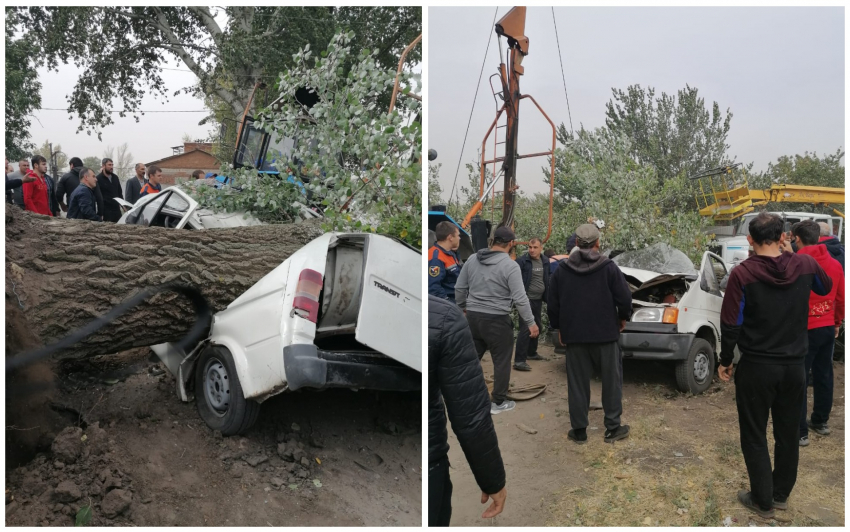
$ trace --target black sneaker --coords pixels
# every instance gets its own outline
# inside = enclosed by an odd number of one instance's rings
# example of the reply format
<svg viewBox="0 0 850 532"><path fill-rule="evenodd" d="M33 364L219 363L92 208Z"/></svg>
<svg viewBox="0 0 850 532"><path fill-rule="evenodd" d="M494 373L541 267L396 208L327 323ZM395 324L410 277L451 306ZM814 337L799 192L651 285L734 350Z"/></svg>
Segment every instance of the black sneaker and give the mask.
<svg viewBox="0 0 850 532"><path fill-rule="evenodd" d="M586 429L578 429L580 430L573 429L568 430L568 439L578 444L586 444L587 438Z"/></svg>
<svg viewBox="0 0 850 532"><path fill-rule="evenodd" d="M532 354L527 356L527 360L545 360L544 357L543 357L536 352Z"/></svg>
<svg viewBox="0 0 850 532"><path fill-rule="evenodd" d="M816 424L809 421L808 424L809 429L820 435L825 436L830 434L831 432L827 424L826 423L820 424Z"/></svg>
<svg viewBox="0 0 850 532"><path fill-rule="evenodd" d="M737 497L740 503L745 507L754 512L762 518L770 519L775 517L775 512L773 508L766 510L761 509L752 499L751 492L744 490L739 490Z"/></svg>
<svg viewBox="0 0 850 532"><path fill-rule="evenodd" d="M807 435L805 436L800 437L799 442L799 446L802 447L808 446L810 442L808 437Z"/></svg>
<svg viewBox="0 0 850 532"><path fill-rule="evenodd" d="M780 501L774 498L773 501L773 508L776 509L783 510L787 510L788 508L788 504L787 499L783 501Z"/></svg>
<svg viewBox="0 0 850 532"><path fill-rule="evenodd" d="M629 425L621 425L615 429L606 431L604 437L604 441L607 443L612 443L616 441L621 440L629 436Z"/></svg>
<svg viewBox="0 0 850 532"><path fill-rule="evenodd" d="M513 366L514 369L522 371L531 371L532 368L525 362L521 362L519 363L515 363Z"/></svg>

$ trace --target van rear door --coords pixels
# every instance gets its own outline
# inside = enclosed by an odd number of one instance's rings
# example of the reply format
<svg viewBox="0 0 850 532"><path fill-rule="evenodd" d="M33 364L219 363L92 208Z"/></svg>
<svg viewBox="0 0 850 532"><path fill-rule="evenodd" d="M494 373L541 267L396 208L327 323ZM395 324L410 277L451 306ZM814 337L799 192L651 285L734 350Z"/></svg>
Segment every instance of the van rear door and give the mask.
<svg viewBox="0 0 850 532"><path fill-rule="evenodd" d="M422 291L422 257L420 253L392 239L378 235L369 235L366 244L362 294L355 335L357 341L418 371L422 372Z"/></svg>

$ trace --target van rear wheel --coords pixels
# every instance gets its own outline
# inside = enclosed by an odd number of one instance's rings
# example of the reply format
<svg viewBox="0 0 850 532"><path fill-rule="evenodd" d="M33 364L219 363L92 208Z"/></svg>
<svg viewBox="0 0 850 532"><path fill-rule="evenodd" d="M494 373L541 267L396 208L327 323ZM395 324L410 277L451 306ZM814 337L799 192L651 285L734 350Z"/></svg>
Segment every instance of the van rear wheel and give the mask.
<svg viewBox="0 0 850 532"><path fill-rule="evenodd" d="M687 358L679 362L676 367L676 374L677 386L680 391L689 392L695 395L702 393L711 386L715 365L715 355L714 350L708 341L697 337L691 346Z"/></svg>
<svg viewBox="0 0 850 532"><path fill-rule="evenodd" d="M244 397L231 353L223 346L209 346L202 352L195 366L195 395L200 416L211 429L220 431L224 435L244 434L256 421L260 408L260 404Z"/></svg>

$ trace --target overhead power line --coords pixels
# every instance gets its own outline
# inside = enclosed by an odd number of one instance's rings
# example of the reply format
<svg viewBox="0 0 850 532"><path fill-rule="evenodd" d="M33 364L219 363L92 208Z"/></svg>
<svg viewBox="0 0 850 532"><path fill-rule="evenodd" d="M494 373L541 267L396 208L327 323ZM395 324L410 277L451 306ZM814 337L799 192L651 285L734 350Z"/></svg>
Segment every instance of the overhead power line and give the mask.
<svg viewBox="0 0 850 532"><path fill-rule="evenodd" d="M485 66L490 44L492 40L492 36L494 32L492 29L494 27L496 18L498 11L498 6L494 14L494 18L492 23L487 46L479 75L479 77L472 105L461 151L459 155L459 159L455 174L452 188L449 197L449 204L451 203L451 199L454 194L457 179L460 165L461 165L463 154L473 114L478 92L480 87L484 66Z"/></svg>
<svg viewBox="0 0 850 532"><path fill-rule="evenodd" d="M571 129L571 133L573 133L573 127L569 102L566 85L562 58L556 22L555 18L554 7L552 9L553 22L555 29L556 39L559 56L560 64L562 73L562 77L565 93L566 100L568 108L568 113Z"/></svg>

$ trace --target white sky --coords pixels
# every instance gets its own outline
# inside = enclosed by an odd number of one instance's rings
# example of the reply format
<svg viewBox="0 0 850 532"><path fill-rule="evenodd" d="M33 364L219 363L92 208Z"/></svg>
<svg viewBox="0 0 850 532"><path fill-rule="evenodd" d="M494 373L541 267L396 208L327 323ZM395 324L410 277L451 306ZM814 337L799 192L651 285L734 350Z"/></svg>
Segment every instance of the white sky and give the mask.
<svg viewBox="0 0 850 532"><path fill-rule="evenodd" d="M207 138L211 130L209 125L199 126L198 122L205 117L207 113L150 113L140 116L138 124L132 116L122 118L116 114L113 118L114 124L102 129L102 142L95 134L77 133L78 118L74 115L69 121L67 97L71 94L79 69L73 65L62 65L58 72L48 71L44 66L37 71L42 84L42 108L56 108L64 111L35 111L31 129L32 141L39 147L48 139L55 144L60 144L64 153L70 158L76 156L83 158L90 156L102 157L107 145L115 147L127 142L135 161L146 163L172 155L171 146L183 145L182 136L187 133L194 138ZM162 111L191 110L204 110L203 100L188 95L170 96L175 90L194 84L197 79L192 72L165 70L162 74L163 81L169 89L169 98L168 102L146 94L140 109ZM171 61L166 67L186 69L185 65ZM123 109L123 104L116 98L113 102L113 109Z"/></svg>
<svg viewBox="0 0 850 532"><path fill-rule="evenodd" d="M722 112L731 107L730 154L740 162L755 162L754 170L763 170L780 156L814 151L826 155L845 145L844 8L779 8L555 7L555 14L573 126L604 127L605 105L612 97L612 88L624 89L635 83L674 95L687 84L697 88L708 105L717 100ZM429 8L428 63L428 147L437 150L442 167L440 179L446 197L451 190L476 85L496 8L433 8ZM533 95L556 125L569 121L551 7L528 7L525 34L530 40L528 56L524 60L525 74L521 79L521 93ZM468 184L464 164L473 161L496 110L487 78L498 70L499 58L496 37L493 33L456 186ZM551 147L551 129L528 99L521 103L519 154L545 151ZM547 191L540 170L544 157L518 162L518 184L526 193ZM497 21L509 8L498 9Z"/></svg>

